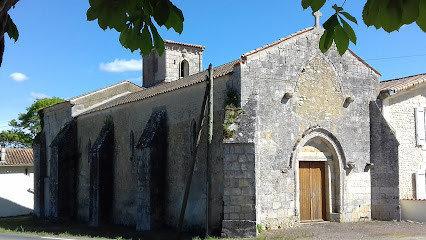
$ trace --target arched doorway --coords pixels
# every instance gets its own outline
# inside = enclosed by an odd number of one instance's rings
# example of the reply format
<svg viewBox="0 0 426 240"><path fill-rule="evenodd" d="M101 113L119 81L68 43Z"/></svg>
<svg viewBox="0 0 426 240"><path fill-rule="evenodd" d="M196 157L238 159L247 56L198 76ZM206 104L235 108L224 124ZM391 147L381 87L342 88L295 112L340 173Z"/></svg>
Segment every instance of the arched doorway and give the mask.
<svg viewBox="0 0 426 240"><path fill-rule="evenodd" d="M342 158L336 143L328 136L321 132L314 132L304 137L296 149L295 168L296 193L297 211L299 214L301 222L318 221L330 220L335 221L339 221L339 216L342 211L341 207L342 205L343 179L342 170L343 172Z"/></svg>
<svg viewBox="0 0 426 240"><path fill-rule="evenodd" d="M181 63L180 68L180 77L183 77L181 78L189 76L189 62L187 60L183 60Z"/></svg>

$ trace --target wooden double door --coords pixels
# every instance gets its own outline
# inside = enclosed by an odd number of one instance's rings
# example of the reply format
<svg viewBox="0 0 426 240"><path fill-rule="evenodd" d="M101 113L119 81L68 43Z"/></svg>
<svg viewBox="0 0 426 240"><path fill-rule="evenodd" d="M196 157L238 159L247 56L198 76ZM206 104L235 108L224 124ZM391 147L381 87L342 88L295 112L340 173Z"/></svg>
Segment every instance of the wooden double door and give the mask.
<svg viewBox="0 0 426 240"><path fill-rule="evenodd" d="M300 221L321 221L326 219L325 177L326 162L317 162L299 161L299 171L300 201Z"/></svg>

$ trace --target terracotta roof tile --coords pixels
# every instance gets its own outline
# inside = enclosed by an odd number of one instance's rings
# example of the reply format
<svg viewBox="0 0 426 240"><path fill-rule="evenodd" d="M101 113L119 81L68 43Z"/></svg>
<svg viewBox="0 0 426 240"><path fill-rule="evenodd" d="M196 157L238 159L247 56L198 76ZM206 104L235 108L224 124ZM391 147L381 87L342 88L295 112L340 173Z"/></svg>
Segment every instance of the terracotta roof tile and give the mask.
<svg viewBox="0 0 426 240"><path fill-rule="evenodd" d="M33 149L6 149L6 162L0 161L0 166L30 166L34 165L33 154Z"/></svg>
<svg viewBox="0 0 426 240"><path fill-rule="evenodd" d="M408 89L409 88L416 86L422 83L426 82L426 73L422 73L424 74L420 74L406 77L402 78L394 79L380 82L380 91L384 91L388 90L396 92Z"/></svg>
<svg viewBox="0 0 426 240"><path fill-rule="evenodd" d="M80 115L83 115L94 112L106 109L120 105L142 100L179 89L200 83L205 81L208 73L207 70L175 81L169 82L164 82L142 90L116 99L90 110ZM223 76L232 72L235 65L239 64L240 60L236 60L217 67L213 69L214 71L213 77L216 78Z"/></svg>
<svg viewBox="0 0 426 240"><path fill-rule="evenodd" d="M178 45L190 47L199 48L203 50L205 50L205 46L191 44L183 43L176 42L168 40L165 40L164 43L169 44Z"/></svg>

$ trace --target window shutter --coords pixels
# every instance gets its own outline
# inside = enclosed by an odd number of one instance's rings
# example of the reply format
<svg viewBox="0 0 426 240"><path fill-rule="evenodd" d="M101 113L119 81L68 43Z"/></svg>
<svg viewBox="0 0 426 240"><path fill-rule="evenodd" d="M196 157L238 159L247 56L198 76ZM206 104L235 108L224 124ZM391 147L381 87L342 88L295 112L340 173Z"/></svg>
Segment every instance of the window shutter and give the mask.
<svg viewBox="0 0 426 240"><path fill-rule="evenodd" d="M416 133L416 144L419 146L423 146L426 144L425 135L425 115L424 108L416 108L415 111L415 115Z"/></svg>

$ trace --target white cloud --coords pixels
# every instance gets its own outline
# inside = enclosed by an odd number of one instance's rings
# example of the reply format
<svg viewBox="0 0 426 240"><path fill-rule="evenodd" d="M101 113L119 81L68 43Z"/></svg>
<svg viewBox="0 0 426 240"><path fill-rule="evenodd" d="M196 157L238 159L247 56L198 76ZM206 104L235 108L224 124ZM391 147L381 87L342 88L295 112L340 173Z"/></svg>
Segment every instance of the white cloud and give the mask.
<svg viewBox="0 0 426 240"><path fill-rule="evenodd" d="M21 82L26 80L29 79L25 74L16 72L9 75L9 77L13 79L13 80L17 82Z"/></svg>
<svg viewBox="0 0 426 240"><path fill-rule="evenodd" d="M142 60L133 59L129 60L120 59L116 59L112 62L106 63L100 63L100 65L99 66L101 70L109 72L120 72L137 71L141 71L142 69Z"/></svg>
<svg viewBox="0 0 426 240"><path fill-rule="evenodd" d="M47 98L51 98L51 97L47 95L42 93L32 92L31 91L30 95L32 99L38 99Z"/></svg>

